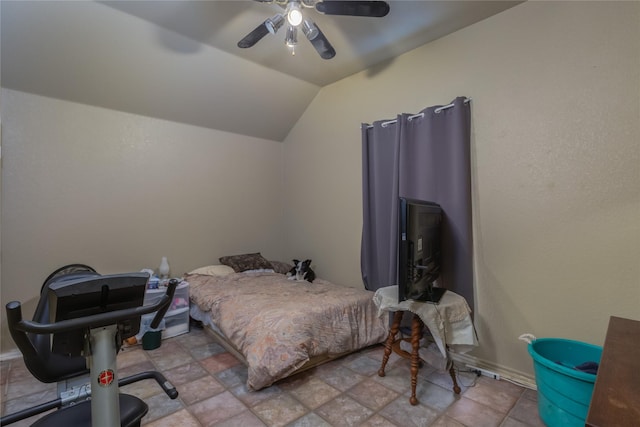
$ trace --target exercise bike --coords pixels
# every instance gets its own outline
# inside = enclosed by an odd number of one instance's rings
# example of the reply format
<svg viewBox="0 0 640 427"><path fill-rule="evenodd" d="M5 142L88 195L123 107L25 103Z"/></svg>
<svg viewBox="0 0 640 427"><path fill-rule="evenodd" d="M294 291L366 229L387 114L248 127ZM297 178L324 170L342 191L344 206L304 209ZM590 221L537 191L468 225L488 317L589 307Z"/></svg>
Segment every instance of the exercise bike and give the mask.
<svg viewBox="0 0 640 427"><path fill-rule="evenodd" d="M11 335L22 354L27 368L39 381L65 383L89 375L90 383L60 394L59 398L0 418L0 425L4 426L53 409L59 409L37 420L32 427L77 426L110 427L120 426L129 427L140 426L141 420L148 411L148 405L137 397L119 392L119 387L146 379L154 379L171 399L177 398L178 391L158 371L146 371L119 380L117 372L116 356L124 340L139 333L141 315L157 312L151 324L156 329L170 306L178 281L171 280L162 299L153 305L143 306L144 294L149 277L147 273L100 275L90 267L80 264L73 264L57 270L48 277L42 287L39 302L32 321L22 320L21 303L14 300L6 305L7 321Z"/></svg>

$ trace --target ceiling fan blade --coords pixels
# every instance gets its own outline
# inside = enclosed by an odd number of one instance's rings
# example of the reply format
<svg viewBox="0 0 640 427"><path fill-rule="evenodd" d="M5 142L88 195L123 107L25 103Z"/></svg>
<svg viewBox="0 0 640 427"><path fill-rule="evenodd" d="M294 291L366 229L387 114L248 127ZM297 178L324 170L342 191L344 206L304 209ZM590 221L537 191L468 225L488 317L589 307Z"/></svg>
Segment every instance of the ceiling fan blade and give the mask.
<svg viewBox="0 0 640 427"><path fill-rule="evenodd" d="M340 0L324 0L316 4L316 10L327 15L344 15L355 16L378 17L383 17L387 15L390 9L389 4L384 1L356 1L348 0L344 1Z"/></svg>
<svg viewBox="0 0 640 427"><path fill-rule="evenodd" d="M329 59L333 58L336 54L335 50L326 37L317 25L318 24L312 23L315 31L307 33L307 37L320 56L324 59Z"/></svg>
<svg viewBox="0 0 640 427"><path fill-rule="evenodd" d="M236 44L240 48L248 48L253 46L265 36L269 33L269 31L266 25L266 21L265 21L248 34L241 40Z"/></svg>

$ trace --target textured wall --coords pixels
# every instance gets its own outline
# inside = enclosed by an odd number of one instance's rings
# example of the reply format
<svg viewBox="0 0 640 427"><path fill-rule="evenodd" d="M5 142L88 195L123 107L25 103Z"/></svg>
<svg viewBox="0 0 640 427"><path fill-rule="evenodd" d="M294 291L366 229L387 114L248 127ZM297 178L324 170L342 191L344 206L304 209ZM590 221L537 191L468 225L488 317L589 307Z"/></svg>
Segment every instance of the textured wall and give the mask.
<svg viewBox="0 0 640 427"><path fill-rule="evenodd" d="M495 366L531 375L533 369L525 345L516 338L527 331L539 336L559 336L602 344L610 314L640 319L640 4L636 2L528 2L323 89L285 140L285 187L289 202L285 215L287 225L287 251L310 254L320 274L338 282L361 287L359 265L361 225L361 149L359 123L394 117L398 112L416 112L427 106L448 103L457 96L471 96L476 293L475 319L481 345L474 355Z"/></svg>
<svg viewBox="0 0 640 427"><path fill-rule="evenodd" d="M219 256L248 251L262 251L265 256L278 258L281 252L282 168L282 143L254 138L41 97L11 90L2 90L3 140L2 225L2 304L15 299L26 303L24 314L30 317L43 281L56 268L71 263L86 263L101 273L138 271L142 268L157 268L163 255L168 257L173 275L180 275L193 268L216 263ZM3 341L11 341L5 329L2 334Z"/></svg>

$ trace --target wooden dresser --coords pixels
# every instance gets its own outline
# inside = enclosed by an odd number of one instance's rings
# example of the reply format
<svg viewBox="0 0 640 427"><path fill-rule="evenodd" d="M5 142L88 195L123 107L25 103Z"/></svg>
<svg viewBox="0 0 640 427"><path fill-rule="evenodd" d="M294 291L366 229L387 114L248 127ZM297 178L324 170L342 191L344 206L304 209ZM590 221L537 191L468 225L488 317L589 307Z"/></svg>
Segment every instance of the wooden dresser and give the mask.
<svg viewBox="0 0 640 427"><path fill-rule="evenodd" d="M586 422L587 427L635 427L640 426L640 321L611 316L609 323L597 376Z"/></svg>

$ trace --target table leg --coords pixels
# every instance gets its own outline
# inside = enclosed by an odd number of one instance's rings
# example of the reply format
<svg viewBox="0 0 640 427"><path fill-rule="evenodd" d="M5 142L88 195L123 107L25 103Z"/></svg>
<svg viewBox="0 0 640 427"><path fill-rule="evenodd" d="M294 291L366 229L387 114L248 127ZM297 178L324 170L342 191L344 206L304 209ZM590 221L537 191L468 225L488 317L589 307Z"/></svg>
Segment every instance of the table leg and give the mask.
<svg viewBox="0 0 640 427"><path fill-rule="evenodd" d="M422 335L422 329L423 323L418 315L413 314L412 325L411 342L412 346L411 361L411 390L410 405L417 405L418 401L416 397L417 375L420 367L419 344L420 339Z"/></svg>
<svg viewBox="0 0 640 427"><path fill-rule="evenodd" d="M394 315L393 321L386 341L385 342L385 349L383 357L381 366L377 374L381 377L385 377L385 367L387 363L392 350L392 346L394 342L399 329L400 323L402 319L403 315L403 311L396 311Z"/></svg>
<svg viewBox="0 0 640 427"><path fill-rule="evenodd" d="M452 362L449 372L453 382L453 389L455 394L460 394L461 389L458 384L457 381L453 364Z"/></svg>

